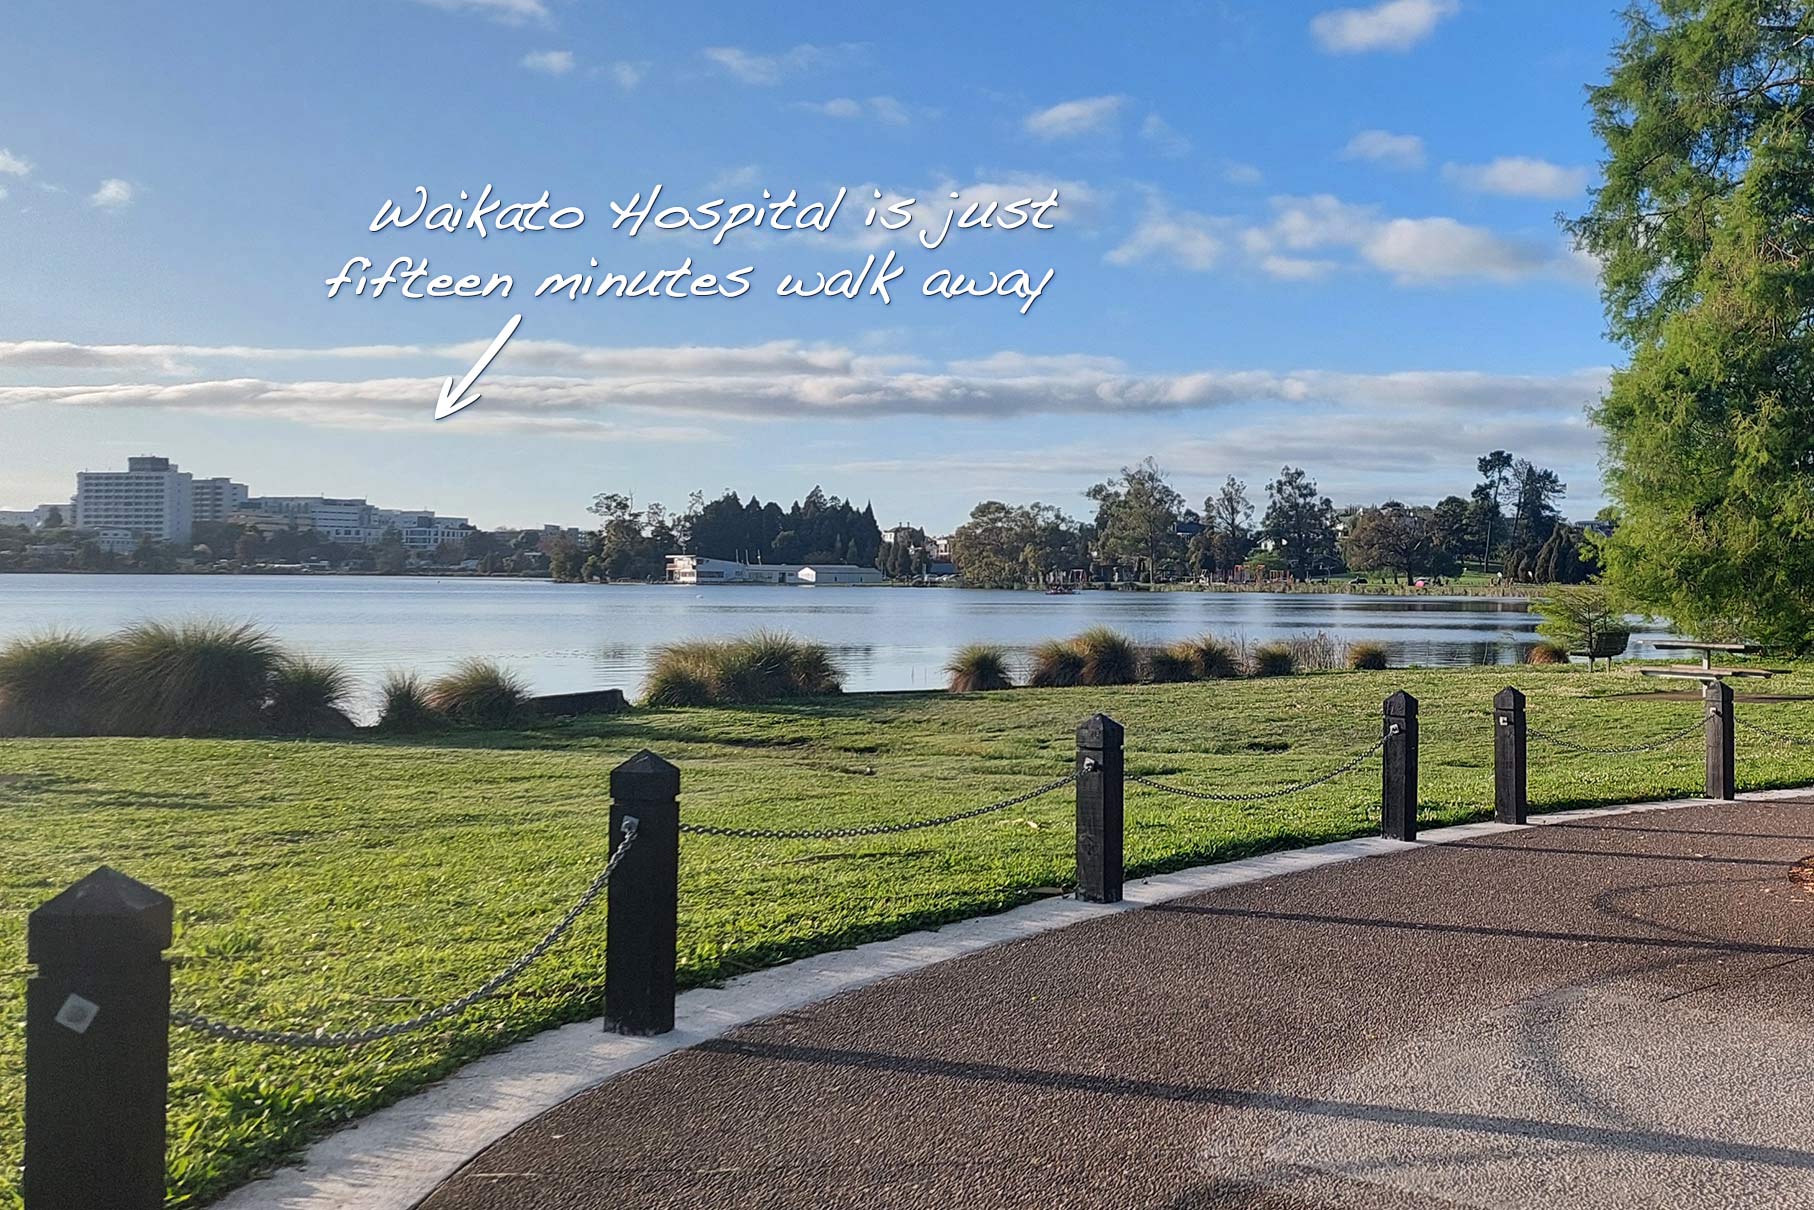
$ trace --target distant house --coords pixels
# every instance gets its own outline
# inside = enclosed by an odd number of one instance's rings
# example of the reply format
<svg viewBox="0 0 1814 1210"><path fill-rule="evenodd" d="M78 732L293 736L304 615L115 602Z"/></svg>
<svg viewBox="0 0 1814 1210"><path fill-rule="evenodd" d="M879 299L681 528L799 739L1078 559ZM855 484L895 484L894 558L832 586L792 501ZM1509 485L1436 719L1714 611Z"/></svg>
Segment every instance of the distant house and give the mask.
<svg viewBox="0 0 1814 1210"><path fill-rule="evenodd" d="M673 583L699 586L715 584L748 583L814 586L880 584L886 580L880 569L844 564L753 564L686 554L671 554L666 557L668 581Z"/></svg>

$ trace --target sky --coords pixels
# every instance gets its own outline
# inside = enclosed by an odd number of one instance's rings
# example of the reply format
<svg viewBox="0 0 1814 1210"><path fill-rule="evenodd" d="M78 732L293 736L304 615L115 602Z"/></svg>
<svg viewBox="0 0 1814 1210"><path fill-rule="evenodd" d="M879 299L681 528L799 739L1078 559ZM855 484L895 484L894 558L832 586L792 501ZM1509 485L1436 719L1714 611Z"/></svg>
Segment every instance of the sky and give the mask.
<svg viewBox="0 0 1814 1210"><path fill-rule="evenodd" d="M1559 470L1576 518L1600 506L1599 441L1586 416L1620 351L1607 343L1592 262L1573 251L1557 219L1584 209L1599 170L1585 102L1620 33L1611 7L1561 0L1401 0L1345 6L1318 0L1158 0L1150 5L921 3L883 19L865 5L641 5L583 0L420 0L142 5L66 0L15 7L0 45L0 508L66 500L76 473L157 452L199 475L230 475L260 494L356 496L500 525L579 524L599 491L682 507L693 490L793 501L812 487L874 505L879 519L948 532L978 500L1043 501L1088 516L1087 486L1150 454L1194 505L1232 474L1257 498L1282 465L1303 466L1339 504L1467 494L1478 454L1500 447ZM614 231L613 210L659 185L664 205L848 198L829 231ZM576 207L585 220L563 231L370 229L385 202L456 203L489 187L498 201ZM533 297L548 274L675 269L690 259L694 275L752 268L743 297ZM513 276L511 297L415 299L326 288L350 259L427 258L432 273ZM947 204L1048 198L1047 230L961 230L930 251L915 234ZM903 273L881 299L777 297L783 274L829 274L893 252ZM925 296L921 284L936 271L1051 277L1037 299ZM517 313L522 325L477 381L478 402L438 422L434 404ZM916 224L894 233L862 225L866 207L910 199Z"/></svg>

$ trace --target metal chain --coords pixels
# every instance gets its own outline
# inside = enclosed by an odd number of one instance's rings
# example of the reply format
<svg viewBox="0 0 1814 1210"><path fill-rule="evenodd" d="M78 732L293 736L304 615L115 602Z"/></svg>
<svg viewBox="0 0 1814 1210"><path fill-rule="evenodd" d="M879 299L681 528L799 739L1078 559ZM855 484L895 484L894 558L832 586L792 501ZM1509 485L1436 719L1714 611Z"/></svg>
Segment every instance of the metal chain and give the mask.
<svg viewBox="0 0 1814 1210"><path fill-rule="evenodd" d="M1203 801L1219 803L1237 803L1258 802L1287 797L1316 787L1331 781L1357 768L1383 749L1387 739L1383 737L1371 746L1329 772L1307 781L1283 788L1253 793L1213 793L1193 790L1168 784L1145 776L1129 774L1127 780L1161 792Z"/></svg>
<svg viewBox="0 0 1814 1210"><path fill-rule="evenodd" d="M741 839L783 840L836 839L895 834L977 818L1034 800L1077 781L1077 774L1072 772L1019 795L980 807L934 818L883 825L805 830L771 830L713 825L681 823L681 833Z"/></svg>
<svg viewBox="0 0 1814 1210"><path fill-rule="evenodd" d="M405 1020L356 1031L333 1033L323 1028L308 1032L262 1029L220 1022L198 1013L172 1010L171 1021L195 1031L223 1040L295 1047L352 1047L401 1035L456 1015L496 993L551 949L605 890L613 873L632 847L637 835L637 822L632 816L623 820L623 838L605 866L559 921L530 949L471 992L420 1015Z"/></svg>
<svg viewBox="0 0 1814 1210"><path fill-rule="evenodd" d="M1737 725L1794 746L1814 747L1814 739L1792 735L1751 721L1741 715L1735 714L1734 720Z"/></svg>
<svg viewBox="0 0 1814 1210"><path fill-rule="evenodd" d="M1657 740L1634 746L1601 748L1582 745L1558 735L1527 726L1527 734L1566 751L1587 755L1611 756L1645 753L1667 747L1704 729L1704 719L1698 719L1681 730Z"/></svg>

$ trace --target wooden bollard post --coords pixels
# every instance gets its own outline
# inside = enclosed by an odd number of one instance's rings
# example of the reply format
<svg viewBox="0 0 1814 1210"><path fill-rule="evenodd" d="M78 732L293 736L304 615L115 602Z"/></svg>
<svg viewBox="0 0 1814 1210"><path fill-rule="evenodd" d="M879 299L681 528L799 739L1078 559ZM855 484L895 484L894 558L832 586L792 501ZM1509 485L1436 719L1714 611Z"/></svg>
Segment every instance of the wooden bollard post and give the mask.
<svg viewBox="0 0 1814 1210"><path fill-rule="evenodd" d="M1124 729L1118 722L1101 713L1086 719L1076 730L1076 856L1078 897L1086 901L1104 903L1120 902L1123 896L1124 764Z"/></svg>
<svg viewBox="0 0 1814 1210"><path fill-rule="evenodd" d="M23 1200L28 1210L160 1210L164 1206L170 971L163 952L172 941L173 905L169 897L110 868L102 866L32 912L27 923L27 958L38 967L26 987L26 1071Z"/></svg>
<svg viewBox="0 0 1814 1210"><path fill-rule="evenodd" d="M644 749L610 773L612 849L623 843L623 820L636 819L634 845L613 874L607 890L606 982L604 1015L608 1031L642 1035L670 1032L675 1024L680 773L675 765Z"/></svg>
<svg viewBox="0 0 1814 1210"><path fill-rule="evenodd" d="M1734 712L1734 697L1732 687L1724 681L1712 680L1703 685L1703 698L1705 709L1705 792L1709 799L1730 800L1736 798Z"/></svg>
<svg viewBox="0 0 1814 1210"><path fill-rule="evenodd" d="M1382 815L1382 835L1387 838L1409 841L1416 839L1416 810L1418 790L1418 703L1412 695L1401 690L1385 699L1383 724Z"/></svg>
<svg viewBox="0 0 1814 1210"><path fill-rule="evenodd" d="M1500 691L1494 698L1495 749L1495 818L1502 823L1525 824L1528 812L1527 773L1527 737L1526 698L1517 688L1508 686Z"/></svg>

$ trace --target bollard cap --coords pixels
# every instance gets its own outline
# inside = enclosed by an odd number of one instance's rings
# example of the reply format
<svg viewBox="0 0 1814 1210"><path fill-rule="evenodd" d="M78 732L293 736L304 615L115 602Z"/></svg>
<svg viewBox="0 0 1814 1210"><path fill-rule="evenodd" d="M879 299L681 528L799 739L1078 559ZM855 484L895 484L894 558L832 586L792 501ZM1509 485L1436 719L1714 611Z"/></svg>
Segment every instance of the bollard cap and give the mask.
<svg viewBox="0 0 1814 1210"><path fill-rule="evenodd" d="M1390 717L1411 718L1417 715L1418 701L1410 694L1402 689L1387 697L1384 702L1385 713Z"/></svg>
<svg viewBox="0 0 1814 1210"><path fill-rule="evenodd" d="M1076 739L1078 744L1085 747L1098 748L1120 746L1124 737L1124 727L1106 714L1098 713L1085 719L1077 728Z"/></svg>
<svg viewBox="0 0 1814 1210"><path fill-rule="evenodd" d="M664 801L677 798L680 787L680 771L674 764L645 749L639 752L612 770L610 776L610 789L612 797L619 800L631 799Z"/></svg>
<svg viewBox="0 0 1814 1210"><path fill-rule="evenodd" d="M1494 703L1497 708L1508 710L1514 710L1525 705L1525 695L1518 689L1512 686L1508 686L1495 694Z"/></svg>
<svg viewBox="0 0 1814 1210"><path fill-rule="evenodd" d="M155 957L171 944L173 933L173 902L168 896L105 865L97 869L33 911L28 918L28 961L53 964L98 955Z"/></svg>

